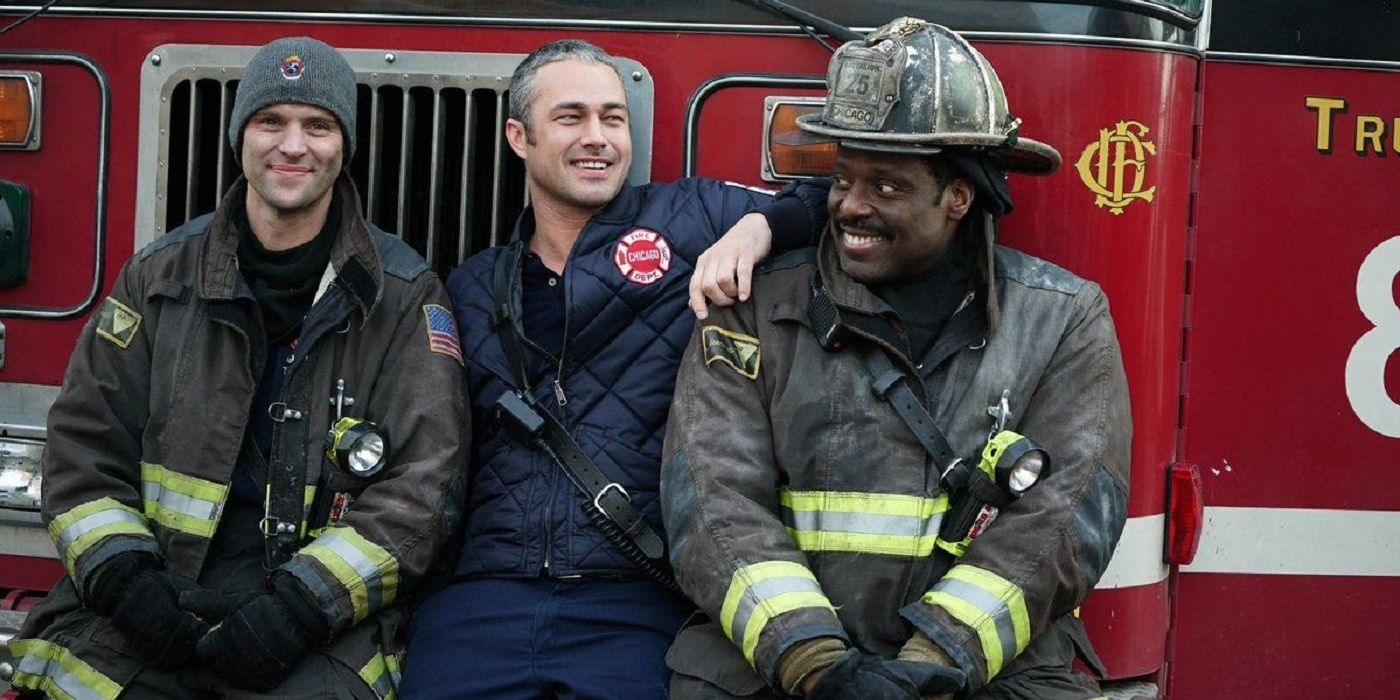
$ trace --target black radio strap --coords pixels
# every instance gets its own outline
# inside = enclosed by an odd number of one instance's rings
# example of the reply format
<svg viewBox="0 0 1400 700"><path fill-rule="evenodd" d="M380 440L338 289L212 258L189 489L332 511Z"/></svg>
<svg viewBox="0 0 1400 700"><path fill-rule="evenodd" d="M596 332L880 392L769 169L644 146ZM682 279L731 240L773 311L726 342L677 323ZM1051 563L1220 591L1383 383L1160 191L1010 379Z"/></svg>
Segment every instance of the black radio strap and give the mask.
<svg viewBox="0 0 1400 700"><path fill-rule="evenodd" d="M910 386L907 374L894 366L883 348L877 344L860 350L872 376L872 392L889 402L926 451L933 457L940 472L952 464L958 457L938 425ZM884 319L863 314L842 312L822 283L818 274L814 272L810 282L811 297L808 312L809 325L823 348L832 352L842 350L852 336L861 336L876 339L893 347L904 346L903 342Z"/></svg>
<svg viewBox="0 0 1400 700"><path fill-rule="evenodd" d="M675 583L666 566L664 541L632 504L630 497L621 485L605 476L592 462L565 427L552 413L537 406L531 394L512 291L512 278L518 268L524 242L514 241L497 257L493 279L494 311L491 321L516 379L518 392L506 392L498 402L502 409L518 415L535 417L539 422L529 430L535 442L560 468L586 499L584 508L590 519L631 562L674 591Z"/></svg>
<svg viewBox="0 0 1400 700"><path fill-rule="evenodd" d="M895 367L880 347L872 347L864 350L864 359L872 377L872 391L890 404L923 447L933 457L940 472L944 470L959 458L925 406L909 386L906 373Z"/></svg>

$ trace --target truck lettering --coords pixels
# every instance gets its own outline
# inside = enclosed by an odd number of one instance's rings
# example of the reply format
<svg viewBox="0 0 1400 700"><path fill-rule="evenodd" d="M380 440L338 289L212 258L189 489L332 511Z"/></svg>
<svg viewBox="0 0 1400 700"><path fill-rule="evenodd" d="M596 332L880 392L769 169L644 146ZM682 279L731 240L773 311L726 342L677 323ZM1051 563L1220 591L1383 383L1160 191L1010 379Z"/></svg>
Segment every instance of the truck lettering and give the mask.
<svg viewBox="0 0 1400 700"><path fill-rule="evenodd" d="M1348 104L1346 98L1307 96L1305 100L1305 108L1316 113L1316 151L1330 155L1334 144L1336 115L1347 112ZM1354 153L1362 156L1370 154L1385 155L1386 119L1380 115L1363 114L1356 117L1354 123ZM1400 154L1400 117L1394 117L1390 131L1392 151Z"/></svg>

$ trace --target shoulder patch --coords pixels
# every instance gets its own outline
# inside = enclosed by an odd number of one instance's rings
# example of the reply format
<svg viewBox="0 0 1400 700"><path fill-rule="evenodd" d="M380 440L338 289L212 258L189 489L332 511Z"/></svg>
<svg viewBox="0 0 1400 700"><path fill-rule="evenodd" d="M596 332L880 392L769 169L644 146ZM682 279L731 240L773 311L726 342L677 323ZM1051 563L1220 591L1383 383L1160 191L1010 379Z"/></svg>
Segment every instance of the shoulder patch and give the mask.
<svg viewBox="0 0 1400 700"><path fill-rule="evenodd" d="M124 349L128 347L138 331L143 319L141 315L112 297L107 297L97 312L96 327L96 333L101 337Z"/></svg>
<svg viewBox="0 0 1400 700"><path fill-rule="evenodd" d="M427 262L406 242L371 225L369 227L372 239L380 256L383 273L411 282L430 268Z"/></svg>
<svg viewBox="0 0 1400 700"><path fill-rule="evenodd" d="M755 379L759 371L761 359L760 341L754 337L734 332L712 325L702 326L701 341L705 356L706 367L717 361L728 365L740 375L750 379Z"/></svg>
<svg viewBox="0 0 1400 700"><path fill-rule="evenodd" d="M451 312L443 306L435 304L428 304L423 306L426 324L427 340L430 351L448 356L456 360L459 364L464 365L464 359L462 353L455 320Z"/></svg>

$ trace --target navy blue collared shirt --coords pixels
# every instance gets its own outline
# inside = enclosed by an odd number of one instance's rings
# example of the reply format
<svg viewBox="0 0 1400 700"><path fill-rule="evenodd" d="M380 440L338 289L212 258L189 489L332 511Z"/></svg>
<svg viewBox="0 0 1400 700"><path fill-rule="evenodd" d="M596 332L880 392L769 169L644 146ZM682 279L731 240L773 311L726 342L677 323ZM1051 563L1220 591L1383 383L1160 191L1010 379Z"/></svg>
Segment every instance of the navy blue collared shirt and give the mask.
<svg viewBox="0 0 1400 700"><path fill-rule="evenodd" d="M548 268L537 254L526 249L523 256L521 274L522 311L521 320L525 337L532 343L548 352L553 357L545 357L536 351L528 352L527 367L532 382L537 381L543 374L554 371L557 361L563 350L565 335L565 288L562 277Z"/></svg>

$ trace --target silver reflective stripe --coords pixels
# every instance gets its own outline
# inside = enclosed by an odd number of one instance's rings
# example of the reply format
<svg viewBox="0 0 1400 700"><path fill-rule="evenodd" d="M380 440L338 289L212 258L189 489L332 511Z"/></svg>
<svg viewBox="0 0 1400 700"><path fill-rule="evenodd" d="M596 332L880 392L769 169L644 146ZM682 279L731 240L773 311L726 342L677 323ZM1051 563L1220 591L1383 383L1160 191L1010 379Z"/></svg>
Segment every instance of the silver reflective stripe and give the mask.
<svg viewBox="0 0 1400 700"><path fill-rule="evenodd" d="M978 587L956 579L944 578L933 586L932 590L945 593L960 599L976 607L993 620L1002 650L1003 663L1009 663L1018 653L1016 646L1017 638L1010 611L1006 602L990 594Z"/></svg>
<svg viewBox="0 0 1400 700"><path fill-rule="evenodd" d="M304 585L309 589L324 611L332 611L337 609L337 601L332 591L318 572L312 567L306 564L302 559L295 558L284 566L289 571Z"/></svg>
<svg viewBox="0 0 1400 700"><path fill-rule="evenodd" d="M378 610L382 604L383 590L381 570L365 554L344 538L334 533L329 533L317 539L315 543L325 547L351 566L365 583L369 610Z"/></svg>
<svg viewBox="0 0 1400 700"><path fill-rule="evenodd" d="M133 512L119 508L111 508L98 511L82 518L65 528L58 537L58 544L57 548L60 554L66 557L66 553L76 541L84 535L97 529L120 522L127 522L144 526L144 520L138 515Z"/></svg>
<svg viewBox="0 0 1400 700"><path fill-rule="evenodd" d="M17 672L37 677L47 677L50 684L77 700L107 700L102 695L89 687L78 678L70 673L56 660L51 660L34 655L27 655L20 660Z"/></svg>
<svg viewBox="0 0 1400 700"><path fill-rule="evenodd" d="M784 506L782 517L796 529L803 531L844 532L915 537L933 536L939 531L943 513L934 513L930 518L851 512L812 510L794 511Z"/></svg>
<svg viewBox="0 0 1400 700"><path fill-rule="evenodd" d="M731 638L739 643L746 639L746 627L757 606L765 600L780 595L797 592L807 592L825 596L819 583L811 578L799 576L782 576L760 581L748 587L739 602L734 617Z"/></svg>
<svg viewBox="0 0 1400 700"><path fill-rule="evenodd" d="M143 495L146 499L156 501L161 510L176 512L198 520L207 521L216 521L220 504L184 494L168 489L161 488L160 484L148 482L143 485ZM150 491L153 486L156 492L153 496Z"/></svg>

